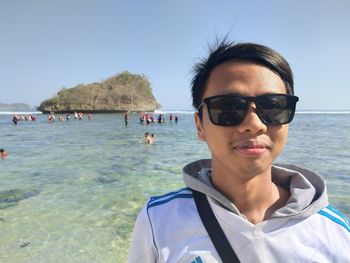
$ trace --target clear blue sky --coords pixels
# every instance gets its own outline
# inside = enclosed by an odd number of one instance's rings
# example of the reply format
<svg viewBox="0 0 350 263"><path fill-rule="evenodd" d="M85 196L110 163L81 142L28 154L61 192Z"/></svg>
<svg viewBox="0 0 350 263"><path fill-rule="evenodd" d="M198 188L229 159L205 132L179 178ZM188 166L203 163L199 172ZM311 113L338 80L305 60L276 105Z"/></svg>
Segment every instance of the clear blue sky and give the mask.
<svg viewBox="0 0 350 263"><path fill-rule="evenodd" d="M301 99L298 109L350 109L350 1L295 0L291 1L269 0L265 1L159 0L138 1L78 0L10 0L0 0L0 102L5 103L24 102L33 106L54 95L63 87L72 87L80 83L88 83L103 80L126 69L132 73L146 74L151 82L154 95L164 109L192 109L190 91L191 72L193 64L207 53L207 43L213 42L216 36L222 36L230 32L230 40L249 41L267 45L279 51L290 63L294 72L296 93Z"/></svg>

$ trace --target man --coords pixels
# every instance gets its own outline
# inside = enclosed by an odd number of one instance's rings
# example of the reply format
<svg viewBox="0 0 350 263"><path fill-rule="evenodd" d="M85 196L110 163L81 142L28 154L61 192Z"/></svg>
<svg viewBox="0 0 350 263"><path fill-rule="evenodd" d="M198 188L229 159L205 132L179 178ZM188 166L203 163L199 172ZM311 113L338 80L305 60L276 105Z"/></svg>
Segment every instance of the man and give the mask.
<svg viewBox="0 0 350 263"><path fill-rule="evenodd" d="M124 116L125 126L129 125L128 124L128 112L125 112Z"/></svg>
<svg viewBox="0 0 350 263"><path fill-rule="evenodd" d="M129 262L309 262L350 262L350 227L348 219L328 204L325 182L320 176L308 170L290 165L278 166L272 164L285 145L288 131L288 123L292 122L298 97L294 96L294 90L292 72L287 61L275 51L262 45L247 43L236 44L223 41L210 54L207 59L196 65L192 86L193 105L198 111L195 115L195 122L199 139L207 143L212 156L211 160L199 160L184 167L183 171L186 188L158 197L152 197L139 214L133 235L129 258ZM202 204L209 204L209 208L203 211ZM212 212L214 219L207 219Z"/></svg>
<svg viewBox="0 0 350 263"><path fill-rule="evenodd" d="M1 148L0 151L1 156L4 160L7 156L7 153L4 148Z"/></svg>

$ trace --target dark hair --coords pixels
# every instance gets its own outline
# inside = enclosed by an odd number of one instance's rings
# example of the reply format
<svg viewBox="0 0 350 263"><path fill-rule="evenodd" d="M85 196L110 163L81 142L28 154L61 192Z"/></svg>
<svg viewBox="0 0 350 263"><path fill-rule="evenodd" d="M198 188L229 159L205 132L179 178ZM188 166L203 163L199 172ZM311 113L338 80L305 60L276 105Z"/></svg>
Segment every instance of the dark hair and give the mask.
<svg viewBox="0 0 350 263"><path fill-rule="evenodd" d="M209 47L209 56L203 59L194 66L194 76L191 83L191 86L193 105L197 110L201 104L207 81L213 69L220 64L229 61L247 61L259 64L270 69L280 76L286 87L288 94L294 94L294 84L292 71L287 61L276 51L268 47L259 44L251 43L242 43L228 42L225 37L221 42L217 41L214 47Z"/></svg>

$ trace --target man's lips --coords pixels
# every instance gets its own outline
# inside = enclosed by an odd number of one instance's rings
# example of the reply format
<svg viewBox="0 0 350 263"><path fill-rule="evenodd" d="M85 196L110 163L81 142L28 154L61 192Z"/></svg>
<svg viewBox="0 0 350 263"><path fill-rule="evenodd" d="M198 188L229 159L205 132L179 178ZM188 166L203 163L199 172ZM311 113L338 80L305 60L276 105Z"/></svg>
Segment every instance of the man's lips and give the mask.
<svg viewBox="0 0 350 263"><path fill-rule="evenodd" d="M260 155L264 153L270 148L269 145L263 142L255 140L248 140L250 141L246 141L236 144L234 147L234 149L238 151L240 153L246 155L251 155L255 156Z"/></svg>

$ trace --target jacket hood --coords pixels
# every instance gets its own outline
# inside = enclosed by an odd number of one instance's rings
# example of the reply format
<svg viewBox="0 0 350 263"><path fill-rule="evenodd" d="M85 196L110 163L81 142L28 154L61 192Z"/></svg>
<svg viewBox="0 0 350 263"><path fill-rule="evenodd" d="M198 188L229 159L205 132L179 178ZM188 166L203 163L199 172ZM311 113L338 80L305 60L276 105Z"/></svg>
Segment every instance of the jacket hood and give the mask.
<svg viewBox="0 0 350 263"><path fill-rule="evenodd" d="M290 190L291 195L286 205L275 211L271 217L271 218L282 217L307 217L319 211L328 205L328 198L326 190L326 185L324 179L320 176L313 172L304 168L293 165L277 164L272 166L272 180L274 183ZM240 216L244 217L230 200L212 186L210 178L211 164L211 159L204 159L190 163L183 168L183 178L186 186L203 193L210 197L216 203Z"/></svg>

